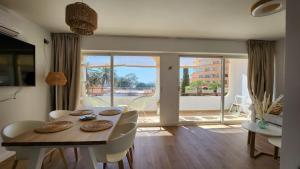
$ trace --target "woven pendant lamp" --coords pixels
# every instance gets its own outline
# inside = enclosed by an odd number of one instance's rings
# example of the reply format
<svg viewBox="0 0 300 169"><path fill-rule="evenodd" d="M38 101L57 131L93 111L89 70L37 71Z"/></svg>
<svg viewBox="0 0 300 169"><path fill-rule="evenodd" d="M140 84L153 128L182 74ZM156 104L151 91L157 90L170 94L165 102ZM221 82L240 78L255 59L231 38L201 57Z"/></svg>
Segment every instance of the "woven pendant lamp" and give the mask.
<svg viewBox="0 0 300 169"><path fill-rule="evenodd" d="M62 72L49 72L46 78L46 83L51 86L64 86L67 82L67 80L65 74Z"/></svg>
<svg viewBox="0 0 300 169"><path fill-rule="evenodd" d="M97 29L97 13L91 8L86 4L82 2L78 2L71 4L67 5L66 9L66 13L65 20L66 24L70 26L70 30L75 33L82 35L93 35L95 30Z"/></svg>

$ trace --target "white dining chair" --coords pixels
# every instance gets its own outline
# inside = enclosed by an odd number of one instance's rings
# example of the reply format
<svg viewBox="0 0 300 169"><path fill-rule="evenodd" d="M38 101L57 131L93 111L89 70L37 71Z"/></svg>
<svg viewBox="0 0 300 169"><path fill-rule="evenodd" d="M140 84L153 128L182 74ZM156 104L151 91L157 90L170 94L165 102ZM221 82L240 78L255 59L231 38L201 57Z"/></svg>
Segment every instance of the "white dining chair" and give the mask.
<svg viewBox="0 0 300 169"><path fill-rule="evenodd" d="M119 125L127 123L137 123L138 117L138 112L136 110L132 110L130 111L129 111L122 113L119 121L118 124Z"/></svg>
<svg viewBox="0 0 300 169"><path fill-rule="evenodd" d="M135 138L137 128L137 124L135 123L127 123L125 124L117 125L112 134L110 139L108 143L104 145L100 145L93 148L92 150L95 155L97 161L103 163L103 168L106 168L106 164L109 163L113 163L118 162L119 168L119 169L123 169L124 168L123 159L126 155L130 168L132 169L132 160L130 159L129 150L133 143Z"/></svg>
<svg viewBox="0 0 300 169"><path fill-rule="evenodd" d="M51 122L52 121L62 117L70 114L72 111L66 110L53 110L55 111L51 111L49 114L49 118Z"/></svg>
<svg viewBox="0 0 300 169"><path fill-rule="evenodd" d="M12 123L4 127L1 133L1 134L3 141L7 141L16 137L19 135L24 133L36 129L34 128L38 128L44 125L47 122L39 121L33 121L27 120L29 121L21 121ZM15 169L16 168L19 161L20 160L28 160L28 153L31 153L26 149L20 148L16 150L16 158L13 164L13 169ZM64 155L62 151L60 149L60 153L64 161L65 165L66 169L67 168L66 164L66 160ZM50 149L45 155L44 157L46 157L54 151L56 149ZM9 148L8 151L10 151ZM43 169L43 164L42 167Z"/></svg>
<svg viewBox="0 0 300 169"><path fill-rule="evenodd" d="M68 115L73 111L65 110L53 110L55 111L51 111L49 114L49 117L50 121L56 120L64 116ZM74 148L74 153L76 162L78 162L78 152L77 148Z"/></svg>
<svg viewBox="0 0 300 169"><path fill-rule="evenodd" d="M122 114L118 123L118 125L120 125L128 123L137 123L138 117L138 112L135 110L131 110L133 111L129 111L122 113ZM131 161L133 162L133 151L135 147L133 142L132 147L130 147L129 152Z"/></svg>

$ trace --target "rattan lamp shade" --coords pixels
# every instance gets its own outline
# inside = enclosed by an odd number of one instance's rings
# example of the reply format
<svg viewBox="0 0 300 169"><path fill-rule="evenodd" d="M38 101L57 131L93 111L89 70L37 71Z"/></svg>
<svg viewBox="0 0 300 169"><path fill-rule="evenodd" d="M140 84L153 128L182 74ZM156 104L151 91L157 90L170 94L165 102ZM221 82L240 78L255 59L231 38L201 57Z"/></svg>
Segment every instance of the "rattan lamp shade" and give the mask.
<svg viewBox="0 0 300 169"><path fill-rule="evenodd" d="M49 72L46 79L47 84L53 86L64 86L67 82L66 76L65 76L63 72Z"/></svg>
<svg viewBox="0 0 300 169"><path fill-rule="evenodd" d="M93 35L95 30L97 29L97 13L91 8L86 4L81 2L77 2L72 4L67 5L66 9L66 13L65 20L68 26L69 25L70 26L70 30L75 33L82 35Z"/></svg>

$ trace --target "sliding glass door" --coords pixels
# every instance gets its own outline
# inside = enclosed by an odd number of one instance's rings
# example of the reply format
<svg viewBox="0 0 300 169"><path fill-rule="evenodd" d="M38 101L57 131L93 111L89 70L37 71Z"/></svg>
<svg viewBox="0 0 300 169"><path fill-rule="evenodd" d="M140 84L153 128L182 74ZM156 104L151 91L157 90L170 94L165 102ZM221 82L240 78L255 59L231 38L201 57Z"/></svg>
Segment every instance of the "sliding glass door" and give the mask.
<svg viewBox="0 0 300 169"><path fill-rule="evenodd" d="M225 88L224 101L224 121L226 122L231 121L229 122L236 121L241 121L250 119L250 112L249 107L251 104L251 100L249 96L247 84L247 71L248 59L244 58L226 58L225 61L225 79L226 77L224 88Z"/></svg>
<svg viewBox="0 0 300 169"><path fill-rule="evenodd" d="M111 56L103 55L85 55L82 61L81 68L81 105L94 107L107 106L111 106L113 102L112 101L112 88L111 86L113 81L112 77Z"/></svg>
<svg viewBox="0 0 300 169"><path fill-rule="evenodd" d="M84 68L82 74L82 88L84 92L82 92L82 102L84 105L95 106L110 106L123 107L129 110L139 110L139 123L160 123L159 112L159 96L160 98L159 85L160 73L159 68L160 64L160 60L158 56L141 56L119 55L113 55L109 56L92 54L86 54L83 58L82 65Z"/></svg>
<svg viewBox="0 0 300 169"><path fill-rule="evenodd" d="M247 59L218 57L205 57L183 56L180 59L180 71L179 76L180 81L179 112L179 121L183 123L206 122L210 122L239 121L247 119L249 117L247 112L249 107L249 98L246 94L248 93L247 88L247 83L245 75L247 74Z"/></svg>
<svg viewBox="0 0 300 169"><path fill-rule="evenodd" d="M221 122L221 97L222 93L221 88L222 80L221 76L222 68L222 58L217 58L184 57L180 57L180 91L179 120L182 122Z"/></svg>

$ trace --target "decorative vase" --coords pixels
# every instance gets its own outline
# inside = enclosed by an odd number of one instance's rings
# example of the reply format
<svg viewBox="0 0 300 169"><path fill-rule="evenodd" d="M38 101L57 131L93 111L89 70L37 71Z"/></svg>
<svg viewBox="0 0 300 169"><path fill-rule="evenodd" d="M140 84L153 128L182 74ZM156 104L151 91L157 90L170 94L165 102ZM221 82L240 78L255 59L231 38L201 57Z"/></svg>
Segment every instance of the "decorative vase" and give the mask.
<svg viewBox="0 0 300 169"><path fill-rule="evenodd" d="M258 123L257 123L259 128L262 129L266 129L267 127L267 123L263 118L259 120Z"/></svg>

